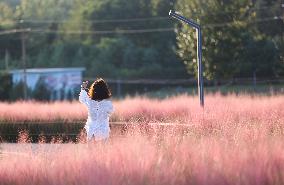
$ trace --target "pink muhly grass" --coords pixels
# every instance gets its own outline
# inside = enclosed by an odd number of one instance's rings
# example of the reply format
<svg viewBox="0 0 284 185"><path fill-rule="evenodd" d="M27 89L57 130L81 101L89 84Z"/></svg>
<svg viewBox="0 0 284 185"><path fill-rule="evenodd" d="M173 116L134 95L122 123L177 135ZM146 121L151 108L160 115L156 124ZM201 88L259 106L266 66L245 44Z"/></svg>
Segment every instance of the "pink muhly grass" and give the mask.
<svg viewBox="0 0 284 185"><path fill-rule="evenodd" d="M24 130L20 131L19 132L19 133L17 141L19 143L30 143L31 141L30 137L29 139L29 135L28 131ZM41 138L40 141L41 143Z"/></svg>
<svg viewBox="0 0 284 185"><path fill-rule="evenodd" d="M163 138L143 136L139 134L128 135L122 138L114 137L106 143L72 144L40 144L36 146L30 143L11 146L9 150L17 148L18 153L5 155L0 160L0 179L1 184L12 184L16 185L29 184L45 185L50 184L64 185L69 184L87 185L98 184L110 185L115 184L170 184L201 185L244 184L255 185L284 184L284 151L283 134L270 135L262 131L263 128L254 125L255 132L252 137L247 135L249 133L235 133L235 129L229 129L217 134L214 132L210 133L194 128L190 134L179 136L165 134ZM3 149L5 152L9 147L4 144Z"/></svg>
<svg viewBox="0 0 284 185"><path fill-rule="evenodd" d="M19 122L23 121L36 122L41 121L45 122L49 122L66 121L64 122L73 121L77 121L86 118L87 113L83 106L77 102L47 102L25 101L17 101L19 102L9 103L4 102L0 103L0 121L5 122Z"/></svg>
<svg viewBox="0 0 284 185"><path fill-rule="evenodd" d="M62 144L61 138L55 138L52 144L44 144L44 137L38 145L29 143L28 132L21 133L19 142L24 144L9 145L5 144L0 145L0 184L36 184L40 185L51 184L85 184L110 184L164 184L225 185L230 184L237 185L241 184L254 185L284 184L284 95L267 97L261 96L233 95L223 96L217 94L207 96L204 110L200 108L197 97L182 96L159 100L138 97L114 102L116 111L111 119L126 121L134 124L138 122L146 123L153 122L173 122L177 124L185 123L189 127L182 133L178 133L169 127L161 132L158 127L153 126L151 133L141 133L138 126L133 128L122 137L112 136L108 143L93 143L85 144L84 134L80 133L78 138L79 144ZM27 109L26 116L22 115L12 120L45 120L53 120L55 115L55 119L70 120L86 120L86 108L77 102L58 102L52 103L20 102ZM0 119L8 120L10 115L12 119L19 102L14 104L0 103ZM8 114L3 118L3 109L8 107L13 106ZM40 115L46 115L46 111L51 114L40 119ZM35 110L36 118L28 110Z"/></svg>
<svg viewBox="0 0 284 185"><path fill-rule="evenodd" d="M244 122L248 121L253 122L279 122L283 121L284 113L284 96L280 95L268 97L266 96L254 96L242 95L238 96L234 95L222 96L217 94L206 96L205 108L201 109L199 105L198 97L193 97L184 95L161 100L155 99L151 99L143 97L127 98L123 100L114 101L115 113L111 116L111 121L152 122L164 122L179 123L198 124L201 122L209 122L213 124L220 122L229 122L233 123L238 122ZM23 121L30 122L72 122L85 121L87 117L87 110L83 105L76 101L72 102L56 102L44 103L29 101L28 102L0 103L0 122L19 122Z"/></svg>

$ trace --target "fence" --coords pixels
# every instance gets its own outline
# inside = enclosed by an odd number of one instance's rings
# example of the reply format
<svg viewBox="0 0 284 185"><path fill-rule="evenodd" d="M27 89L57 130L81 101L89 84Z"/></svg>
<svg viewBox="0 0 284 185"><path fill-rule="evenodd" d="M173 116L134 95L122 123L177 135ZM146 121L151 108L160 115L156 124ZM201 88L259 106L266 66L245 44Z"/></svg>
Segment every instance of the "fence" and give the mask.
<svg viewBox="0 0 284 185"><path fill-rule="evenodd" d="M126 94L132 94L143 93L151 91L159 90L163 88L175 88L178 93L180 88L185 88L192 87L197 89L197 80L193 78L189 79L138 79L132 80L110 79L106 79L113 92L116 97L121 97ZM244 85L248 86L255 87L259 85L280 84L284 84L284 77L280 77L278 78L235 78L228 80L204 80L204 85L207 87L214 87L218 88L223 87L237 85ZM90 78L84 78L84 80L94 81L96 79Z"/></svg>

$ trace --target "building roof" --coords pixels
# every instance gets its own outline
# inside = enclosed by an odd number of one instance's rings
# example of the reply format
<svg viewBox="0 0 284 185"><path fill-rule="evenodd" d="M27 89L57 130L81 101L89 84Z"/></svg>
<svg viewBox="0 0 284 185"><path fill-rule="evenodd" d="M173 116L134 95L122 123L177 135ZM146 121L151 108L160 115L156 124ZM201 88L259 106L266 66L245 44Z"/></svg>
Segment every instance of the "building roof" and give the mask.
<svg viewBox="0 0 284 185"><path fill-rule="evenodd" d="M51 73L66 72L83 71L86 69L83 67L78 67L76 68L34 68L26 69L26 73ZM9 74L10 73L14 74L18 73L22 73L25 71L22 69L18 69L16 70L10 70Z"/></svg>

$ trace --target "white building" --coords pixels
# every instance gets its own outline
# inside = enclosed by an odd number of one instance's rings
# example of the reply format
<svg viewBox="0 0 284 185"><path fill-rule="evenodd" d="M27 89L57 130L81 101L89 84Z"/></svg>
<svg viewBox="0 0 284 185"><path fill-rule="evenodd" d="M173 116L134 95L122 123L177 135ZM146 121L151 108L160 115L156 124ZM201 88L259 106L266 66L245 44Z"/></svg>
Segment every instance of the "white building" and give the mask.
<svg viewBox="0 0 284 185"><path fill-rule="evenodd" d="M26 69L26 73L27 87L32 90L35 90L37 83L41 82L45 84L48 89L50 89L51 95L51 100L62 99L67 99L68 93L70 94L70 92L73 98L75 94L75 89L81 88L80 87L80 85L82 81L82 74L85 69L86 68L35 68L33 69ZM18 70L11 70L10 73L12 74L12 78L13 84L16 84L22 81L24 81L24 71L25 70L22 69Z"/></svg>

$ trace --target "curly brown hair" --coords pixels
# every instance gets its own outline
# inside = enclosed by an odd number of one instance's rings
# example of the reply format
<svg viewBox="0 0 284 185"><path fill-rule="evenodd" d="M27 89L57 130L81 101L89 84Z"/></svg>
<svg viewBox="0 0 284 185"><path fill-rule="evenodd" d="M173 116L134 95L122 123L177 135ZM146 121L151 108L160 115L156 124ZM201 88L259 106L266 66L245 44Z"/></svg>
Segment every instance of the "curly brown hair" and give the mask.
<svg viewBox="0 0 284 185"><path fill-rule="evenodd" d="M95 80L95 81L91 86L88 92L88 94L92 100L100 101L106 99L110 98L112 95L110 90L107 84L102 78L99 78Z"/></svg>

